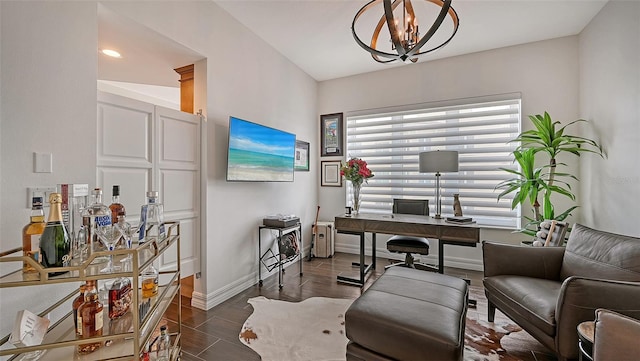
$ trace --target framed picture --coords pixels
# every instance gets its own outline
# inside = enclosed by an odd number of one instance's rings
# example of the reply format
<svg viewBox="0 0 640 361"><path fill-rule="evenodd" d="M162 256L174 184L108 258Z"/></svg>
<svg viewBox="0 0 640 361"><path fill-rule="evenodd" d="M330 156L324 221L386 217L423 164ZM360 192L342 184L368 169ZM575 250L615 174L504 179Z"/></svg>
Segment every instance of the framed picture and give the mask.
<svg viewBox="0 0 640 361"><path fill-rule="evenodd" d="M340 174L341 161L321 161L321 186L325 186L342 187L342 178Z"/></svg>
<svg viewBox="0 0 640 361"><path fill-rule="evenodd" d="M329 114L321 115L321 156L343 156L343 113L335 113L333 114Z"/></svg>
<svg viewBox="0 0 640 361"><path fill-rule="evenodd" d="M296 140L295 151L294 171L309 171L309 154L310 144L307 142Z"/></svg>

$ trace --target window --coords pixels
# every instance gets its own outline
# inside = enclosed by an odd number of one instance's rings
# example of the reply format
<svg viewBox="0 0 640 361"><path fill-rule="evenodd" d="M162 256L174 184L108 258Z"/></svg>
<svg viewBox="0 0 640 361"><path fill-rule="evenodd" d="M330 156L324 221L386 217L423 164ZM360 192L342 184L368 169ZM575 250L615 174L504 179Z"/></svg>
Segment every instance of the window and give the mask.
<svg viewBox="0 0 640 361"><path fill-rule="evenodd" d="M430 214L435 214L435 174L419 173L418 166L419 152L438 150L455 150L459 152L459 173L441 173L442 209L443 216L452 215L453 195L459 193L465 216L473 217L479 225L516 228L519 224L520 209L511 210L511 197L506 197L498 201L496 196L501 192L494 187L503 180L511 178L510 174L498 168L516 168L511 153L517 145L509 142L520 133L520 94L512 94L504 96L476 98L445 102L422 104L417 106L377 110L347 114L347 158L358 157L366 160L374 174L361 189L361 212L389 213L392 207L393 198L430 199ZM351 202L351 183L347 182L347 205Z"/></svg>

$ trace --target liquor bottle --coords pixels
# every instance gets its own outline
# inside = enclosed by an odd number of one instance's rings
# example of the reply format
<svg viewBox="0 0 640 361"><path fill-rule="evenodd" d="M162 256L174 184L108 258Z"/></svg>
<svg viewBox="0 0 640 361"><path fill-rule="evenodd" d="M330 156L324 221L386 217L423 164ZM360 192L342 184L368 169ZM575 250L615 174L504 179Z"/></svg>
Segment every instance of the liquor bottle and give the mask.
<svg viewBox="0 0 640 361"><path fill-rule="evenodd" d="M112 224L117 224L119 216L126 216L126 211L124 205L120 203L120 190L119 185L113 185L112 190L112 202L109 207L111 214L111 220Z"/></svg>
<svg viewBox="0 0 640 361"><path fill-rule="evenodd" d="M85 302L79 307L77 320L79 333L78 338L83 339L87 339L103 335L103 306L99 299L99 295L97 289L97 281L93 280L87 282L85 293ZM77 346L77 352L80 354L87 354L92 352L101 347L102 342L91 342L89 343L81 344Z"/></svg>
<svg viewBox="0 0 640 361"><path fill-rule="evenodd" d="M52 193L49 198L50 208L49 218L40 239L41 262L44 268L57 267L68 267L71 259L71 244L69 235L62 221L61 208L62 199L60 193ZM68 272L67 270L60 272L50 272L49 274L54 276Z"/></svg>
<svg viewBox="0 0 640 361"><path fill-rule="evenodd" d="M163 325L160 329L160 334L157 345L157 354L156 361L169 361L170 337L167 332L167 326Z"/></svg>
<svg viewBox="0 0 640 361"><path fill-rule="evenodd" d="M85 296L86 284L81 284L79 288L79 292L80 292L79 296L74 299L72 303L72 308L73 312L74 322L76 333L77 338L80 332L78 325L78 308L83 304L85 300Z"/></svg>
<svg viewBox="0 0 640 361"><path fill-rule="evenodd" d="M142 298L149 298L157 295L158 289L158 280L159 274L155 267L151 264L147 269L145 269L141 276Z"/></svg>
<svg viewBox="0 0 640 361"><path fill-rule="evenodd" d="M139 237L139 243L156 240L159 242L163 241L165 237L165 230L163 218L163 205L158 202L158 191L150 191L146 193L147 197L147 204L142 205L141 209Z"/></svg>
<svg viewBox="0 0 640 361"><path fill-rule="evenodd" d="M108 292L109 306L109 318L112 319L119 318L129 311L132 297L131 292L132 292L130 280L126 277L123 277L116 280L112 285Z"/></svg>
<svg viewBox="0 0 640 361"><path fill-rule="evenodd" d="M106 226L111 225L111 211L106 205L102 203L102 189L97 187L92 191L93 203L88 206L83 214L83 218L88 217L90 221L89 235L90 233L89 241L91 246L90 248L92 251L102 249L100 241L97 236L96 229L99 226Z"/></svg>
<svg viewBox="0 0 640 361"><path fill-rule="evenodd" d="M23 243L23 255L29 257L33 258L36 262L40 263L39 247L40 237L44 230L46 223L44 220L43 203L42 197L33 197L32 202L32 209L30 219L30 223L25 226L22 231ZM27 262L23 262L23 273L29 273L36 272L36 269Z"/></svg>

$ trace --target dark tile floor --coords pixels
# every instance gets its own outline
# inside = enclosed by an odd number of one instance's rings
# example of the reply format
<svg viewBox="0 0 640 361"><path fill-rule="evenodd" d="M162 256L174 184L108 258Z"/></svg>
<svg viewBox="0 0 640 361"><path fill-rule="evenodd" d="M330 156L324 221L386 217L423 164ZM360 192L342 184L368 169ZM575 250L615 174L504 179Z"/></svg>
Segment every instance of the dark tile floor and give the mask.
<svg viewBox="0 0 640 361"><path fill-rule="evenodd" d="M356 269L351 266L352 261L357 261L357 255L338 253L329 259L315 258L309 262L305 260L303 266L303 277L299 277L297 265L293 265L285 272L283 289L279 291L277 274L265 279L262 287L255 285L208 311L204 311L190 306L190 300L183 296L182 301L182 333L183 361L212 361L219 360L230 361L241 361L261 360L258 355L239 341L238 335L244 322L253 311L252 306L247 303L247 299L258 296L296 302L312 297L356 298L384 272L384 265L390 264L388 259L378 258L377 269L372 272L363 288L343 284L336 282L336 276L340 274L356 277ZM469 308L469 317L486 320L486 301L483 297L481 272L449 268L445 268L445 273L470 280L472 288L471 298L478 298L478 305L476 309ZM533 340L535 344L531 347L525 343L518 357L528 361L550 361L555 360L537 341ZM176 320L177 301L173 301L176 306L168 311L167 319ZM509 321L498 312L496 320ZM178 327L175 322L169 321L170 330Z"/></svg>

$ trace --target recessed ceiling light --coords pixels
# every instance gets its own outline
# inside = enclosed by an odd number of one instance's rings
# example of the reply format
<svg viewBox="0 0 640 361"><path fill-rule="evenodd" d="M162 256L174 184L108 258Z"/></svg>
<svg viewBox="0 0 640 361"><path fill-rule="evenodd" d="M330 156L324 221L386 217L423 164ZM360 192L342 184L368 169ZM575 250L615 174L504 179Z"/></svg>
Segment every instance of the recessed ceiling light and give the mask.
<svg viewBox="0 0 640 361"><path fill-rule="evenodd" d="M102 49L101 52L102 53L105 55L116 58L120 58L122 57L120 53L114 50L110 49Z"/></svg>

